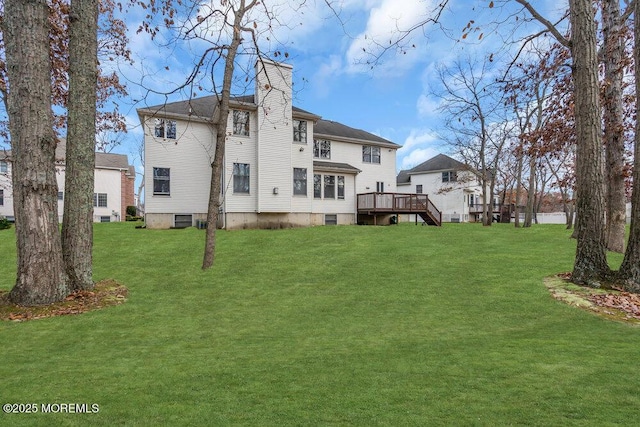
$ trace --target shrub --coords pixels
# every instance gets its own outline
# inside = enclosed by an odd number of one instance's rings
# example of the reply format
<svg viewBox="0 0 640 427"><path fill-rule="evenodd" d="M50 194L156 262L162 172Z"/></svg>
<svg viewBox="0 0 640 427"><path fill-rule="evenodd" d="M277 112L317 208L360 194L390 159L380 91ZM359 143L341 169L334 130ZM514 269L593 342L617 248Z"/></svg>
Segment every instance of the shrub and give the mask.
<svg viewBox="0 0 640 427"><path fill-rule="evenodd" d="M137 215L137 210L135 206L134 206L131 205L126 207L126 216L131 216L133 217Z"/></svg>
<svg viewBox="0 0 640 427"><path fill-rule="evenodd" d="M5 217L0 217L0 230L9 229L11 226L11 224L8 219L4 218Z"/></svg>

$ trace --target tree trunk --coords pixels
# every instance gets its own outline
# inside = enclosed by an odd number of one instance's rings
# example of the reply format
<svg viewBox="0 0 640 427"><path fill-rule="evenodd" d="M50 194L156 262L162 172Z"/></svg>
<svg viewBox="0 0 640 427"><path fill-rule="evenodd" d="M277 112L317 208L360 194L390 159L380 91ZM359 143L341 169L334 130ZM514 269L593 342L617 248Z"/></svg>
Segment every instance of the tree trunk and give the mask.
<svg viewBox="0 0 640 427"><path fill-rule="evenodd" d="M4 17L4 39L6 47L7 74L10 85L8 100L8 113L12 147L14 211L16 220L17 276L16 283L9 295L10 301L23 305L46 304L64 299L69 293L63 262L57 210L57 188L55 164L55 149L57 141L53 131L53 120L51 108L51 86L49 50L49 10L46 0L18 0L5 2Z"/></svg>
<svg viewBox="0 0 640 427"><path fill-rule="evenodd" d="M625 283L624 286L627 290L635 292L640 292L640 185L634 185L632 192L632 204L630 233L628 243L623 261L619 271L621 277ZM633 179L634 184L640 183L640 121L636 120L635 129ZM636 1L634 15L634 58L636 64L640 64L640 2ZM636 110L640 97L640 79L636 78L635 82L636 100Z"/></svg>
<svg viewBox="0 0 640 427"><path fill-rule="evenodd" d="M594 11L590 0L570 0L570 15L572 31L571 47L573 64L572 69L575 91L575 114L577 143L576 152L576 176L577 208L578 214L576 227L577 235L577 247L572 279L575 283L598 286L598 282L610 272L607 263L604 230L604 208L601 131L601 112L599 98L598 69L596 38L596 27Z"/></svg>
<svg viewBox="0 0 640 427"><path fill-rule="evenodd" d="M70 16L69 63L68 130L66 153L65 196L62 236L63 255L67 274L72 289L92 289L94 285L92 278L93 212L94 173L95 163L95 143L97 87L97 34L98 0L74 0L71 4Z"/></svg>
<svg viewBox="0 0 640 427"><path fill-rule="evenodd" d="M216 125L216 148L212 165L212 169L208 207L205 247L202 269L207 269L213 266L215 255L216 233L219 210L222 203L221 184L221 174L224 163L224 158L226 141L229 110L230 93L234 69L234 63L238 48L242 40L241 35L241 21L246 11L243 0L234 16L234 35L226 56L222 92L219 102L219 114Z"/></svg>
<svg viewBox="0 0 640 427"><path fill-rule="evenodd" d="M525 217L523 227L528 228L532 226L533 220L534 203L536 179L536 161L535 157L531 153L529 163L529 178L527 198L527 202L525 210Z"/></svg>
<svg viewBox="0 0 640 427"><path fill-rule="evenodd" d="M520 185L522 178L523 159L524 155L523 156L522 150L519 150L517 166L516 184L515 207L515 211L514 224L516 228L520 228L520 220L519 203L521 191L521 185Z"/></svg>
<svg viewBox="0 0 640 427"><path fill-rule="evenodd" d="M622 92L624 66L622 60L624 53L622 34L620 3L616 1L606 1L602 5L604 41L604 69L605 77L604 100L604 140L606 157L606 243L609 250L620 253L624 252L626 218L626 204L624 168L624 118Z"/></svg>

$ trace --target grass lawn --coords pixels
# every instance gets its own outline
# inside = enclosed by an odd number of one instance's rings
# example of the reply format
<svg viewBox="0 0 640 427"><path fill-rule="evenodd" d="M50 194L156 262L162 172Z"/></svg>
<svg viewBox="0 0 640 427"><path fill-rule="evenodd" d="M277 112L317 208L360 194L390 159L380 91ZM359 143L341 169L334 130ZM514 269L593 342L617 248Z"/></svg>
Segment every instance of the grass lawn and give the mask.
<svg viewBox="0 0 640 427"><path fill-rule="evenodd" d="M473 224L448 224L440 228L404 224L390 227L323 227L277 231L255 230L219 232L216 266L209 272L200 271L204 235L202 230L138 230L126 224L95 224L95 279L115 278L130 289L127 303L84 314L31 321L0 323L0 403L98 403L98 414L0 414L0 425L245 425L268 426L297 425L595 425L630 425L640 422L640 390L636 364L640 358L640 328L605 320L552 299L542 282L545 276L571 270L576 246L562 226L537 226L524 230L501 224L488 228ZM15 247L13 230L0 232L0 289L11 289L15 276ZM621 257L612 255L612 263L620 263Z"/></svg>

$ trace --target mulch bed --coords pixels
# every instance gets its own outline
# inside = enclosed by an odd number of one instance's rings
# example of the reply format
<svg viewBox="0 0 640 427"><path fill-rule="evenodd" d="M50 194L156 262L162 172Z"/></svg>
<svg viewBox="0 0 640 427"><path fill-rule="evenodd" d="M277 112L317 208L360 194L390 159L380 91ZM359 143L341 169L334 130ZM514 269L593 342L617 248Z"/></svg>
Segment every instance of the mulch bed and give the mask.
<svg viewBox="0 0 640 427"><path fill-rule="evenodd" d="M592 312L602 317L613 320L636 325L640 325L640 295L632 293L626 292L620 289L597 289L576 285L570 282L571 277L570 272L551 277L545 279L545 284L554 298L569 304Z"/></svg>
<svg viewBox="0 0 640 427"><path fill-rule="evenodd" d="M15 305L8 301L8 291L0 291L0 320L11 321L23 321L39 319L51 317L79 314L111 306L123 304L126 301L128 290L125 286L111 279L107 279L96 283L95 288L89 291L77 291L66 297L64 301L47 305L30 307Z"/></svg>

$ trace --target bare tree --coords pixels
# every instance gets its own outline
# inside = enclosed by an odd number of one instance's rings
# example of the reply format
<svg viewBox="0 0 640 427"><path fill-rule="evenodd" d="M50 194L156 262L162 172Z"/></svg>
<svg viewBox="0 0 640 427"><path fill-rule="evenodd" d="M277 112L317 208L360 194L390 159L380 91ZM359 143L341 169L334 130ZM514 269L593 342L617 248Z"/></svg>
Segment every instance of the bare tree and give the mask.
<svg viewBox="0 0 640 427"><path fill-rule="evenodd" d="M255 0L222 1L219 5L212 3L200 8L187 8L179 1L166 0L158 4L153 4L147 20L140 27L154 36L161 30L155 23L160 15L162 24L176 36L170 43L178 44L185 41L197 40L209 46L196 56L195 66L182 84L172 92L187 91L189 97L211 90L217 97L217 104L210 121L215 137L215 150L211 162L211 177L207 218L207 227L202 268L207 269L213 266L215 257L216 229L220 208L223 202L222 179L226 141L229 134L227 127L232 90L240 88L245 89L251 80L244 67L253 60L260 64L264 57L285 58L289 55L277 49L282 45L277 39L275 28L287 27L287 23L280 21L284 7L291 9L291 3L266 3ZM174 20L178 7L186 14L177 24ZM268 92L276 93L280 90L266 82ZM293 8L304 8L305 1ZM273 76L266 75L267 82ZM245 58L252 58L243 63ZM203 81L211 77L211 81Z"/></svg>
<svg viewBox="0 0 640 427"><path fill-rule="evenodd" d="M236 9L230 1L227 13L231 15L233 19L225 20L225 24L232 25L232 38L231 42L226 50L223 82L219 104L219 109L216 126L216 146L212 169L207 218L207 223L211 226L207 227L204 254L202 268L207 269L213 266L215 254L217 220L222 200L221 191L222 186L221 179L227 133L227 128L231 87L234 70L234 62L244 33L254 34L245 21L245 14L257 5L257 0L253 0L248 3L242 0Z"/></svg>
<svg viewBox="0 0 640 427"><path fill-rule="evenodd" d="M438 78L443 90L435 93L441 100L440 110L447 118L445 125L448 132L443 138L449 138L448 142L455 147L456 152L478 171L483 194L483 224L490 227L493 217L493 192L495 188L496 172L505 146L510 137L510 123L505 118L504 99L491 74L491 63L487 60L481 63L468 58L465 60L456 60L451 67L440 67Z"/></svg>

